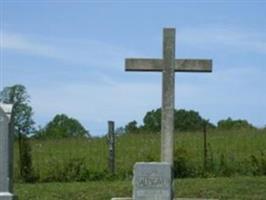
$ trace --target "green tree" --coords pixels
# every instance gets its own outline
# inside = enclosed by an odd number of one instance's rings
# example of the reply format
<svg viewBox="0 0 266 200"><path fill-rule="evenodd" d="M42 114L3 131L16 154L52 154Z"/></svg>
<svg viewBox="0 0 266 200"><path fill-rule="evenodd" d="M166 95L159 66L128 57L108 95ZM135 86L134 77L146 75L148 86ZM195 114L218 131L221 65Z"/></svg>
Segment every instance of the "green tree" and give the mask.
<svg viewBox="0 0 266 200"><path fill-rule="evenodd" d="M48 138L60 138L73 137L77 137L90 136L89 132L83 127L79 121L73 118L71 118L64 114L58 114L43 128L45 129L42 129L38 132L37 137Z"/></svg>
<svg viewBox="0 0 266 200"><path fill-rule="evenodd" d="M159 132L161 129L161 109L156 109L158 110L154 110L147 112L143 120L144 124L143 129L149 131L155 132Z"/></svg>
<svg viewBox="0 0 266 200"><path fill-rule="evenodd" d="M19 151L19 162L20 174L22 178L26 181L31 181L33 177L32 161L31 156L31 148L27 136L33 133L35 129L34 128L34 122L32 118L33 114L32 107L28 104L30 103L29 98L30 98L26 90L26 87L22 85L13 85L15 86L5 87L0 93L0 101L4 103L13 104L12 121L14 128L14 133L17 139L18 137Z"/></svg>
<svg viewBox="0 0 266 200"><path fill-rule="evenodd" d="M234 120L229 117L230 118L224 119L226 120L221 120L217 123L218 125L218 129L226 130L239 129L251 129L256 128L246 120L240 120L242 119Z"/></svg>
<svg viewBox="0 0 266 200"><path fill-rule="evenodd" d="M197 131L202 130L204 119L200 116L198 112L192 110L188 111L184 110L185 109L181 109L179 110L175 110L174 116L175 116L174 122L175 126L175 130L182 131Z"/></svg>
<svg viewBox="0 0 266 200"><path fill-rule="evenodd" d="M203 127L203 125L204 119L200 116L198 112L192 110L188 111L183 109L177 110L175 108L174 115L174 122L175 130L182 131L201 131ZM154 132L159 132L161 128L161 109L156 109L158 110L154 110L147 112L143 120L144 124L143 128L146 130ZM207 127L211 127L214 128L215 126L207 121L206 119L207 123Z"/></svg>
<svg viewBox="0 0 266 200"><path fill-rule="evenodd" d="M139 130L138 126L137 128L137 123L135 120L130 122L125 126L125 133L137 133Z"/></svg>
<svg viewBox="0 0 266 200"><path fill-rule="evenodd" d="M30 101L30 98L26 90L26 87L22 85L15 85L10 87L5 87L2 92L1 90L0 97L0 101L4 103L13 104L13 118L14 130L14 134L18 137L21 135L29 135L33 133L34 133L35 128L34 127L34 120L32 119L33 113L32 107L29 105Z"/></svg>

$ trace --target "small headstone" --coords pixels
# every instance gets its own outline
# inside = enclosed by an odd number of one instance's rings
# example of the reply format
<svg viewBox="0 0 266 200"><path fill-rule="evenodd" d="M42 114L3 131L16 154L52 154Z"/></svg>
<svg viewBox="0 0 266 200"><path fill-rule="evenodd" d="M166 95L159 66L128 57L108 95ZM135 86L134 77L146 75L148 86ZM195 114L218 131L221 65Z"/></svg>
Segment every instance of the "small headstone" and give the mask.
<svg viewBox="0 0 266 200"><path fill-rule="evenodd" d="M171 200L172 198L172 185L171 168L171 164L166 162L152 162L150 163L144 162L142 163L136 163L134 167L134 174L133 185L134 189L133 194L133 199L136 200Z"/></svg>

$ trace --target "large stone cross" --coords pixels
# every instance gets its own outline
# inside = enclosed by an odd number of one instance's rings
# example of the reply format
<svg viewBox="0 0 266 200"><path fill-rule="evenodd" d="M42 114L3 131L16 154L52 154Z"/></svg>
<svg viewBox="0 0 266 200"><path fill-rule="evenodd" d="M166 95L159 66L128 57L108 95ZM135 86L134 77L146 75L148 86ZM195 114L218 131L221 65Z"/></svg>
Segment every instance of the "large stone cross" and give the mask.
<svg viewBox="0 0 266 200"><path fill-rule="evenodd" d="M163 59L142 59L130 58L126 59L126 71L156 71L163 72L162 82L162 105L161 138L161 161L164 161L173 164L174 134L174 112L175 104L174 106L175 98L175 72L212 72L212 60L206 59L175 59L175 28L164 28L163 33Z"/></svg>

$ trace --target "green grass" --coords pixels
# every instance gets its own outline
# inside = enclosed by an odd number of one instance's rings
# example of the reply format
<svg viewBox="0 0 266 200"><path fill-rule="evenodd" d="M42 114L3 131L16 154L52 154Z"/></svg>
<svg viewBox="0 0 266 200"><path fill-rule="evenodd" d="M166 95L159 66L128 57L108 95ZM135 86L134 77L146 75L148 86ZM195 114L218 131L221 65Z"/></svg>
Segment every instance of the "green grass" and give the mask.
<svg viewBox="0 0 266 200"><path fill-rule="evenodd" d="M131 181L95 181L97 182L69 183L50 183L28 184L15 184L15 193L19 195L19 200L97 200L108 200L114 197L129 197L132 193ZM174 184L175 194L176 197L196 198L208 198L231 199L243 199L261 200L266 199L266 179L265 175L260 177L242 177L220 178L211 178L205 179L201 178L177 179Z"/></svg>
<svg viewBox="0 0 266 200"><path fill-rule="evenodd" d="M33 165L35 173L39 176L39 181L54 181L53 177L63 171L67 165L72 165L73 159L81 161L92 176L99 179L106 174L108 157L108 148L106 138L80 139L31 140L32 147ZM266 131L250 130L242 130L238 131L231 131L223 132L215 131L208 133L209 154L212 156L214 168L212 171L212 176L220 176L220 168L221 156L224 155L225 166L227 171L233 171L228 175L252 175L258 171L258 167L262 168L262 172L258 172L262 174L266 173ZM160 157L160 134L128 134L117 137L116 148L116 158L117 174L121 179L131 178L133 166L135 162L146 161L159 161ZM185 157L190 166L194 167L196 171L202 171L203 163L203 138L202 133L177 133L175 136L175 143L176 149L181 148L186 152ZM15 179L19 180L17 162L17 144L15 150ZM253 155L257 160L250 161Z"/></svg>
<svg viewBox="0 0 266 200"><path fill-rule="evenodd" d="M107 165L108 157L108 148L106 138L80 139L44 140L31 140L34 172L39 176L38 181L43 183L27 184L21 183L18 175L17 158L17 144L15 147L15 191L19 196L21 200L57 200L61 199L76 200L102 200L111 199L111 197L122 197L131 196L132 192L131 182L133 165L137 162L142 161L159 161L160 153L160 134L130 134L117 137L116 148L116 162L117 168L116 172L118 177L112 181L108 181ZM209 178L196 178L176 179L174 185L176 197L186 197L232 199L266 199L266 176L254 176L255 172L262 172L258 175L266 174L266 131L249 130L223 132L215 131L208 133L209 152L212 156L214 168L208 175ZM203 140L202 133L179 133L175 135L175 143L176 149L182 150L174 157L178 157L182 151L186 152L185 156L186 166L193 167L198 171L202 170L203 164ZM85 176L94 177L85 180L99 180L97 181L75 182L55 182L56 176L69 176L69 174L64 174L64 169L75 164L75 160L82 161L82 167L86 169ZM229 171L228 177L220 177L223 170ZM224 155L223 165L221 165L221 155ZM69 181L73 181L75 178L75 172L74 175Z"/></svg>

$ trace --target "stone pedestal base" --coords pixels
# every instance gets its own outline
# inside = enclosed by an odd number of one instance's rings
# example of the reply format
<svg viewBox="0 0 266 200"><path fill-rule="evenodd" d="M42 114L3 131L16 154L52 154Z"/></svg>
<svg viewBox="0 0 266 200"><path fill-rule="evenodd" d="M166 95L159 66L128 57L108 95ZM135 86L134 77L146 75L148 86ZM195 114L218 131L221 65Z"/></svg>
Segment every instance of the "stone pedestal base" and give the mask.
<svg viewBox="0 0 266 200"><path fill-rule="evenodd" d="M115 198L110 199L113 200L168 200L213 200L215 199L195 198L173 198L172 186L172 182L171 165L167 163L161 162L156 162L146 163L136 163L134 167L133 190L133 197Z"/></svg>
<svg viewBox="0 0 266 200"><path fill-rule="evenodd" d="M159 200L171 200L173 199L172 188L172 179L171 166L169 163L163 162L151 162L149 163L141 162L135 164L134 168L133 191L133 199L136 200L150 200L154 199Z"/></svg>
<svg viewBox="0 0 266 200"><path fill-rule="evenodd" d="M8 192L0 192L0 200L17 200L18 199L17 196Z"/></svg>

